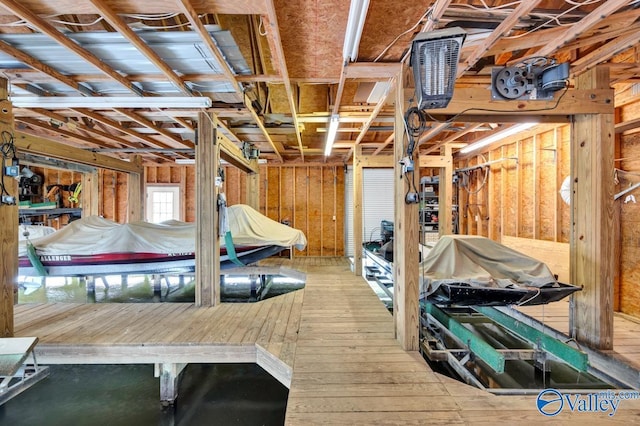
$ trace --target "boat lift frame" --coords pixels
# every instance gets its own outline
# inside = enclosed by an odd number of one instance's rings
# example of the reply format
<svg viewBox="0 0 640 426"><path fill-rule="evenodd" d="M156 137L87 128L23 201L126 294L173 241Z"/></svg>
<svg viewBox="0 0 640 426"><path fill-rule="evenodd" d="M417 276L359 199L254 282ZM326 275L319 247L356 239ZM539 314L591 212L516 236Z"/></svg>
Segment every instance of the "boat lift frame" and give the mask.
<svg viewBox="0 0 640 426"><path fill-rule="evenodd" d="M29 388L49 375L49 368L45 366L38 366L34 350L35 346L38 341L38 337L21 337L17 338L0 338L0 406L25 390ZM31 355L32 363L26 363Z"/></svg>

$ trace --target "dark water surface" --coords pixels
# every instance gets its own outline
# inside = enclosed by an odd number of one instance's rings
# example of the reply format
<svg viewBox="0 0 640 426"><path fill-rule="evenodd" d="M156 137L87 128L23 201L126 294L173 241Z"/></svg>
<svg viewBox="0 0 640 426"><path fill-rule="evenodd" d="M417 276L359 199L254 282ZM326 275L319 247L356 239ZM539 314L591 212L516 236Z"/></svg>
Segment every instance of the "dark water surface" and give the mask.
<svg viewBox="0 0 640 426"><path fill-rule="evenodd" d="M154 377L153 365L50 365L50 376L0 407L0 425L74 426L89 425L141 425L282 425L284 421L288 389L255 364L189 364L183 372L179 388L179 397L174 408L162 409L159 399L159 379Z"/></svg>

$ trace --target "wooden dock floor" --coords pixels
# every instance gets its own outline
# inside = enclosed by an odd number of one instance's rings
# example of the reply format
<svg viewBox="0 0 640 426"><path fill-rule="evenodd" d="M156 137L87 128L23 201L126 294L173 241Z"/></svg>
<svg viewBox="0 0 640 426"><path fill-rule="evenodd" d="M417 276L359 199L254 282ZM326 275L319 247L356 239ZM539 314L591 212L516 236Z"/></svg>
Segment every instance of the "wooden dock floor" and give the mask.
<svg viewBox="0 0 640 426"><path fill-rule="evenodd" d="M334 424L471 424L503 422L510 424L535 424L546 419L536 410L536 396L497 396L473 388L431 371L418 353L404 352L394 338L393 319L363 279L352 274L346 260L341 258L299 258L291 261L277 259L270 261L307 272L306 288L255 304L225 304L212 308L196 308L191 304L47 304L17 305L15 311L15 336L36 336L40 338L36 353L42 363L256 362L290 388L286 419L287 425ZM604 420L624 424L640 424L640 401L623 401L613 420L605 414L563 412L553 419L559 423L602 424Z"/></svg>

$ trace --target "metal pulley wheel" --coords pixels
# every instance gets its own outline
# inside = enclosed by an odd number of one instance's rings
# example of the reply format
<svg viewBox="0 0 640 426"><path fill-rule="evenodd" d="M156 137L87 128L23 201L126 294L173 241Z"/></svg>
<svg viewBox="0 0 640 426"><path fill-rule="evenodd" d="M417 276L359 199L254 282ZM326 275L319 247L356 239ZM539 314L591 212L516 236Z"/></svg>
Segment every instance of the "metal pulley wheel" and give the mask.
<svg viewBox="0 0 640 426"><path fill-rule="evenodd" d="M508 99L517 99L524 95L528 89L528 73L526 68L510 67L506 67L497 72L494 78L494 90L501 96Z"/></svg>

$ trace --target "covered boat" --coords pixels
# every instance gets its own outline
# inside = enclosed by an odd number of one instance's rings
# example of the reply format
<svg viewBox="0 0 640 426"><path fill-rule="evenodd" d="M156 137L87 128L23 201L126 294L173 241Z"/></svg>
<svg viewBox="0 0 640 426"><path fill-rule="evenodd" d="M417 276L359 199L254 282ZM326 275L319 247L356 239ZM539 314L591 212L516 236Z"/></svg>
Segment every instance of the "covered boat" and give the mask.
<svg viewBox="0 0 640 426"><path fill-rule="evenodd" d="M141 221L121 224L96 216L90 216L73 222L52 234L20 242L19 274L25 276L36 276L40 275L63 276L101 275L133 273L191 272L195 270L196 224L176 221L156 224ZM227 207L228 224L233 243L231 248L226 246L224 237L220 241L220 259L221 269L253 263L291 247L301 250L306 246L306 238L303 232L275 221L261 214L249 206L240 204ZM31 250L31 260L28 248L30 243L35 250ZM34 255L41 265L33 259Z"/></svg>
<svg viewBox="0 0 640 426"><path fill-rule="evenodd" d="M435 245L424 258L421 264L421 272L420 299L428 302L450 305L529 305L544 304L562 299L581 288L574 286L560 283L544 263L516 251L485 237L475 236L451 235L441 237Z"/></svg>

